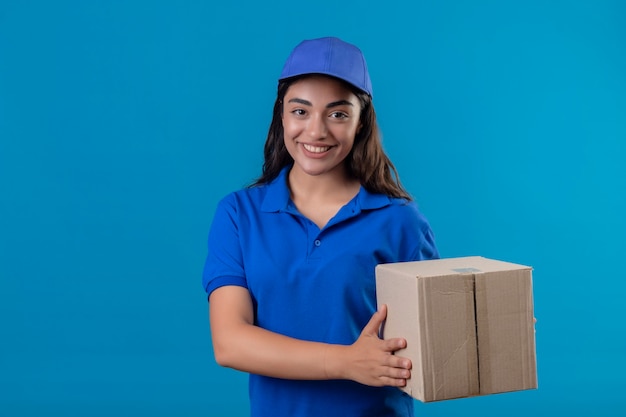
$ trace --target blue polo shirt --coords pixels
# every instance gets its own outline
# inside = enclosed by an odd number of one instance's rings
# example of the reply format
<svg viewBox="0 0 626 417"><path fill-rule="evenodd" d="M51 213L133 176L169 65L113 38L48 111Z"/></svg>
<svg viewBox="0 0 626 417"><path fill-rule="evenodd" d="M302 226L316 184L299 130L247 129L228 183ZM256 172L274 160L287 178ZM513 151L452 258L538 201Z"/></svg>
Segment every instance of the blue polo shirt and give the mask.
<svg viewBox="0 0 626 417"><path fill-rule="evenodd" d="M203 285L208 295L220 286L233 285L248 288L255 310L255 324L271 331L299 339L345 345L353 343L376 310L375 269L376 264L437 258L438 254L430 227L415 203L370 192L363 188L322 229L299 213L291 200L287 183L288 166L272 183L241 190L227 195L218 205L209 234L208 251L203 274ZM252 417L413 416L412 399L394 387L376 388L345 380L319 381L296 381L250 375L249 386Z"/></svg>

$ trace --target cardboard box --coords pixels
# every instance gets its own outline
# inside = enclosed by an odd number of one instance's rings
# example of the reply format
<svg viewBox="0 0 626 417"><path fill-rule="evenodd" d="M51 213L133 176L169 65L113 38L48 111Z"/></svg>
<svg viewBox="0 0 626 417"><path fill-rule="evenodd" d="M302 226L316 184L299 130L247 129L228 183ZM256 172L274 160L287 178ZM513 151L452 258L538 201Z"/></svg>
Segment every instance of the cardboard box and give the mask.
<svg viewBox="0 0 626 417"><path fill-rule="evenodd" d="M388 305L388 316L382 331L383 339L401 337L407 339L407 348L395 353L412 360L412 375L403 390L413 397L424 402L537 388L535 344L531 267L478 257L465 257L425 261L383 264L376 266L376 284L378 305Z"/></svg>

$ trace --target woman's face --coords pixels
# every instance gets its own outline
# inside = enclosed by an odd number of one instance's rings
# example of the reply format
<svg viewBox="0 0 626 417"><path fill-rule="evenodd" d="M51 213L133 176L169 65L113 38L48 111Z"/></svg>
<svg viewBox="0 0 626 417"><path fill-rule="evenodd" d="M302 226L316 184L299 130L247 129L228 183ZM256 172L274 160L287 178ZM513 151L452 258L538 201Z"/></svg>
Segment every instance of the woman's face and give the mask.
<svg viewBox="0 0 626 417"><path fill-rule="evenodd" d="M336 79L320 75L307 77L297 81L288 88L283 101L282 126L283 124L285 146L294 161L293 169L300 170L309 175L317 176L322 174L345 175L344 160L353 147L355 135L360 127L361 104L357 96Z"/></svg>

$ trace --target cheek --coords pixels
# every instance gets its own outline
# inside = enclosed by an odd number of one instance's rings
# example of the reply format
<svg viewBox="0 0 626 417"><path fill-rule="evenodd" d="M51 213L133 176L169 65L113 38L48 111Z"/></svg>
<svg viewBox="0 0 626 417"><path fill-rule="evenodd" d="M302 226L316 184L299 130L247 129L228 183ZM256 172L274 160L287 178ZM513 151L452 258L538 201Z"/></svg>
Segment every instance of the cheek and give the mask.
<svg viewBox="0 0 626 417"><path fill-rule="evenodd" d="M298 134L302 129L303 128L296 123L290 122L283 119L282 122L283 132L285 139L288 138L292 138L297 136Z"/></svg>
<svg viewBox="0 0 626 417"><path fill-rule="evenodd" d="M353 143L355 138L358 133L358 126L354 125L352 126L342 126L337 129L334 133L335 137L342 138L346 142Z"/></svg>
<svg viewBox="0 0 626 417"><path fill-rule="evenodd" d="M294 147L294 140L293 140L296 135L294 131L293 126L288 123L285 123L283 119L283 141L287 149L290 150Z"/></svg>

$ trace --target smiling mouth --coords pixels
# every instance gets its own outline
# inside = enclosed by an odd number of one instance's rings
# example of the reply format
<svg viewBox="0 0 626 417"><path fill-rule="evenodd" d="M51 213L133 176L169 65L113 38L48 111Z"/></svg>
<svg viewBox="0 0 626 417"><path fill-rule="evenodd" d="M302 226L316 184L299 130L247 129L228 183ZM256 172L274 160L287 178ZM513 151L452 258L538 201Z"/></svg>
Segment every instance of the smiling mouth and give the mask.
<svg viewBox="0 0 626 417"><path fill-rule="evenodd" d="M312 153L323 153L327 151L332 147L329 146L324 146L322 147L318 146L314 146L306 144L302 144L305 150Z"/></svg>

